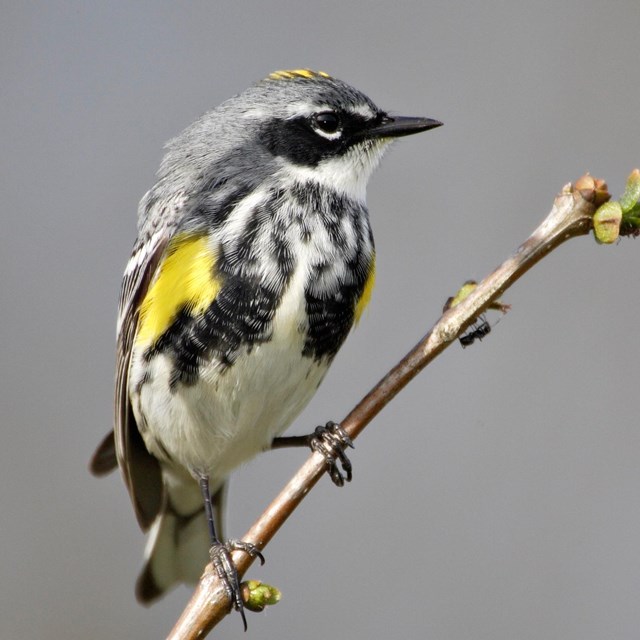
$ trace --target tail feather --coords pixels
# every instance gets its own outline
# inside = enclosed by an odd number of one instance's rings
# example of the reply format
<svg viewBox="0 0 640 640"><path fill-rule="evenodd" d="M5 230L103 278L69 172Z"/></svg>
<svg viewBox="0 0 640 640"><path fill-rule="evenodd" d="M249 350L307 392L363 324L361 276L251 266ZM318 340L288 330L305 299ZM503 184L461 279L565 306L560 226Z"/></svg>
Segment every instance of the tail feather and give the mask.
<svg viewBox="0 0 640 640"><path fill-rule="evenodd" d="M144 565L136 584L136 597L143 604L149 605L179 583L195 584L200 578L209 559L210 539L208 525L198 486L193 480L172 476L166 468L164 474L165 489L164 494L164 503L150 530L144 557ZM212 495L212 501L216 530L219 539L224 539L223 520L227 483L223 482ZM180 507L193 510L184 515L178 511Z"/></svg>
<svg viewBox="0 0 640 640"><path fill-rule="evenodd" d="M136 584L136 597L142 604L150 604L179 583L195 584L202 574L208 560L209 534L203 507L187 517L178 514L170 508L166 508L159 514L152 527L145 551L145 563Z"/></svg>
<svg viewBox="0 0 640 640"><path fill-rule="evenodd" d="M89 466L91 473L97 476L102 476L107 474L117 468L117 461L115 447L114 433L112 429L107 435L100 444L93 455Z"/></svg>

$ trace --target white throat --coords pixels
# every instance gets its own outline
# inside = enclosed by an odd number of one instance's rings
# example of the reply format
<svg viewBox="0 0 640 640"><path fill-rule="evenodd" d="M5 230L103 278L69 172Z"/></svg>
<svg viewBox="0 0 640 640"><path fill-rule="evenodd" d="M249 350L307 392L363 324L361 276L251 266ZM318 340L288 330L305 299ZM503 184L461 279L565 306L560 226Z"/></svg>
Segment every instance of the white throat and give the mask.
<svg viewBox="0 0 640 640"><path fill-rule="evenodd" d="M362 203L366 202L366 187L373 172L377 167L392 139L388 138L369 140L354 146L343 155L322 160L314 167L307 167L284 161L279 174L281 179L302 182L312 181L323 187L331 189L348 198Z"/></svg>

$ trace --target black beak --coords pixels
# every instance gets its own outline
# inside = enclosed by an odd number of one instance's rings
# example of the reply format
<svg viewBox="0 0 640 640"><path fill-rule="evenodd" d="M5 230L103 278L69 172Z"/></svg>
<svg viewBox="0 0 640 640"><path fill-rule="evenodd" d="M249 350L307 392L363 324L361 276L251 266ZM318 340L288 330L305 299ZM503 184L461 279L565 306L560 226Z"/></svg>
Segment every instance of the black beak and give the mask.
<svg viewBox="0 0 640 640"><path fill-rule="evenodd" d="M382 122L363 132L365 137L374 138L399 137L413 134L432 129L443 125L443 123L434 119L419 117L393 117L388 115L383 118Z"/></svg>

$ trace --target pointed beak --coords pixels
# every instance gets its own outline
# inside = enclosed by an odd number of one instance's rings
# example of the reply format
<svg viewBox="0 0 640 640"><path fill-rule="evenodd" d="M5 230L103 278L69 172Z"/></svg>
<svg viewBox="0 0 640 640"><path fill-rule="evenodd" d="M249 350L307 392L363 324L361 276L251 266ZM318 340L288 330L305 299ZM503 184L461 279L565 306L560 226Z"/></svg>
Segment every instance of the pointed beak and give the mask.
<svg viewBox="0 0 640 640"><path fill-rule="evenodd" d="M443 123L435 119L419 117L405 117L399 116L395 117L386 115L381 123L363 132L366 137L371 138L400 137L410 135L442 126Z"/></svg>

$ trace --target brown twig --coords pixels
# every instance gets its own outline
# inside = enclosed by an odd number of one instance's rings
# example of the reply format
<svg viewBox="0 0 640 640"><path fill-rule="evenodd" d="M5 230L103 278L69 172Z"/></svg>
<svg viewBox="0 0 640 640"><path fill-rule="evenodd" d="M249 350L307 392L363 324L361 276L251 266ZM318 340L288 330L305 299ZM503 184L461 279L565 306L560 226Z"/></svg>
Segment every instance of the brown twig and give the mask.
<svg viewBox="0 0 640 640"><path fill-rule="evenodd" d="M470 295L454 307L446 311L425 337L394 367L380 381L354 408L340 424L352 439L356 438L369 422L423 369L439 354L512 284L542 258L569 238L588 233L592 226L593 216L598 206L608 199L606 184L587 175L578 180L575 186L567 185L555 199L551 212L534 232L517 250L514 254L479 284ZM327 469L321 454L313 453L245 535L242 539L263 549ZM190 601L169 636L169 640L191 640L204 637L230 610L229 600L212 567L208 565ZM242 552L235 552L233 558L241 577L254 560Z"/></svg>

